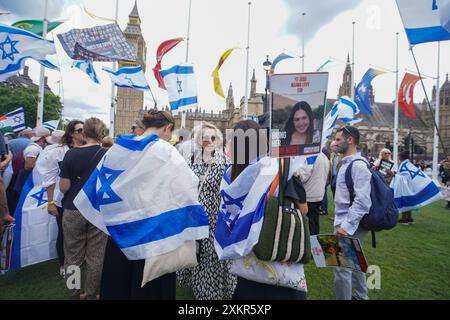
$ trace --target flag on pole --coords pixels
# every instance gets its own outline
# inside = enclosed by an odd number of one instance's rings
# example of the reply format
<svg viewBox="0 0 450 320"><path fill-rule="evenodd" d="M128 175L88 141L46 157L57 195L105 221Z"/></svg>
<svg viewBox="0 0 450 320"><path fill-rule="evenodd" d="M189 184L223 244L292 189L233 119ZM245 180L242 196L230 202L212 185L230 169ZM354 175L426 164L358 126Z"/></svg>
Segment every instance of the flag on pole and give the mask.
<svg viewBox="0 0 450 320"><path fill-rule="evenodd" d="M138 140L134 140L135 135L121 135L113 146L104 156L74 201L75 205L87 220L111 236L129 260L145 259L171 252L190 240L199 240L209 236L208 218L198 200L198 179L192 172L183 157L167 142L154 135Z"/></svg>
<svg viewBox="0 0 450 320"><path fill-rule="evenodd" d="M72 67L75 67L79 69L88 75L94 83L99 84L101 84L100 83L97 77L92 61L74 61L72 65Z"/></svg>
<svg viewBox="0 0 450 320"><path fill-rule="evenodd" d="M399 212L403 212L413 210L424 206L441 199L442 195L438 187L434 181L424 173L421 169L417 167L408 160L405 160L400 164L398 173L394 177L391 183L391 187L394 191L394 200Z"/></svg>
<svg viewBox="0 0 450 320"><path fill-rule="evenodd" d="M160 73L162 67L161 64L163 58L165 54L171 50L182 41L185 39L183 38L174 38L176 39L171 39L163 42L159 46L157 50L156 60L157 62L153 70L155 78L158 82L158 86L162 89L166 89L165 85L164 84L163 78Z"/></svg>
<svg viewBox="0 0 450 320"><path fill-rule="evenodd" d="M109 73L109 75L113 83L118 87L131 88L139 90L151 90L148 84L141 66L136 67L125 67L115 71L107 67L103 67L103 70Z"/></svg>
<svg viewBox="0 0 450 320"><path fill-rule="evenodd" d="M371 85L372 80L377 76L385 73L384 71L378 70L371 68L369 68L366 72L361 81L356 88L354 100L358 106L361 113L364 114L368 114L372 115L371 106L369 99L369 89Z"/></svg>
<svg viewBox="0 0 450 320"><path fill-rule="evenodd" d="M414 106L413 96L414 88L416 84L420 79L420 77L407 72L404 77L401 84L398 94L398 100L402 111L406 117L413 119L417 117Z"/></svg>
<svg viewBox="0 0 450 320"><path fill-rule="evenodd" d="M0 255L0 267L2 272L13 271L27 266L57 258L56 245L56 241L58 233L58 228L56 218L48 214L46 206L48 202L47 192L43 185L42 178L35 168L28 178L22 189L18 205L14 214L15 222L14 226L5 233L2 248Z"/></svg>
<svg viewBox="0 0 450 320"><path fill-rule="evenodd" d="M44 30L43 21L41 20L22 20L14 23L11 25L14 27L29 31L40 36L44 35L43 34L43 28ZM47 32L50 32L56 28L64 22L61 21L57 21L53 22L48 22L47 27Z"/></svg>
<svg viewBox="0 0 450 320"><path fill-rule="evenodd" d="M60 120L58 119L59 120L54 120L48 121L43 123L43 127L48 129L51 130L56 130L58 127Z"/></svg>
<svg viewBox="0 0 450 320"><path fill-rule="evenodd" d="M198 102L197 97L197 86L193 66L192 64L179 64L167 70L162 70L160 73L163 78L165 86L167 90L172 113L175 115L179 112L191 108L196 107Z"/></svg>
<svg viewBox="0 0 450 320"><path fill-rule="evenodd" d="M11 127L15 133L22 130L26 128L25 123L25 119L24 108L22 107L8 113L1 117L0 118L0 129L2 128L6 128Z"/></svg>
<svg viewBox="0 0 450 320"><path fill-rule="evenodd" d="M332 134L334 128L338 120L351 125L355 124L363 120L356 117L360 112L357 104L347 96L344 96L337 100L334 104L331 110L327 115L324 122L322 139L322 146L324 146L326 142Z"/></svg>
<svg viewBox="0 0 450 320"><path fill-rule="evenodd" d="M410 45L412 45L429 42L450 40L450 0L418 0L414 1L408 0L397 0L397 4Z"/></svg>
<svg viewBox="0 0 450 320"><path fill-rule="evenodd" d="M212 76L213 76L214 86L214 91L215 91L217 95L221 96L222 98L226 98L225 97L221 84L219 75L219 71L222 65L232 52L232 51L237 48L233 47L235 48L231 48L224 52L220 58L217 66L214 70Z"/></svg>
<svg viewBox="0 0 450 320"><path fill-rule="evenodd" d="M30 58L35 60L47 68L58 69L58 67L54 65L46 59L46 55L51 55L56 53L54 42L46 40L35 34L18 28L2 25L0 23L0 82L3 81L16 74L22 69L26 59Z"/></svg>
<svg viewBox="0 0 450 320"><path fill-rule="evenodd" d="M286 59L290 59L295 57L289 55L285 53L281 53L276 57L272 63L271 69L270 70L270 74L274 74L275 70L276 67L278 63Z"/></svg>

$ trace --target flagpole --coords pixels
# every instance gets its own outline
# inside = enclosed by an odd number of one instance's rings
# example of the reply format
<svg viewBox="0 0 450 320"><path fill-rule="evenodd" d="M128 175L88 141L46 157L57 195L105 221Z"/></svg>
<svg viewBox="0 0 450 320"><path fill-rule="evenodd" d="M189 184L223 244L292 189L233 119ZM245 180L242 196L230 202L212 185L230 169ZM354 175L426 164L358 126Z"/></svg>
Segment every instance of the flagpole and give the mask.
<svg viewBox="0 0 450 320"><path fill-rule="evenodd" d="M355 95L354 80L354 75L355 57L355 21L352 22L353 28L352 47L352 60L351 85L351 97L353 100Z"/></svg>
<svg viewBox="0 0 450 320"><path fill-rule="evenodd" d="M37 112L36 123L36 127L38 127L42 126L43 122L43 111L44 107L45 89L45 67L41 65L40 74L39 92L38 103ZM45 0L44 18L43 25L43 38L46 39L47 35L47 31L48 25L47 18L48 0Z"/></svg>
<svg viewBox="0 0 450 320"><path fill-rule="evenodd" d="M437 171L439 152L439 140L438 131L440 127L439 115L440 103L440 42L438 42L438 49L437 72L437 85L436 89L437 93L436 99L435 120L434 136L433 147L433 157L432 174L433 180L437 180L438 171Z"/></svg>
<svg viewBox="0 0 450 320"><path fill-rule="evenodd" d="M303 29L302 32L302 73L304 73L305 67L305 18L306 14L304 11L302 14L303 18L302 20L303 24L302 29Z"/></svg>
<svg viewBox="0 0 450 320"><path fill-rule="evenodd" d="M110 115L110 119L109 136L113 138L114 138L115 134L115 103L116 105L115 96L115 86L114 82L112 82L111 89L111 98ZM117 25L118 19L118 15L119 5L118 0L116 0L115 22ZM118 62L114 61L112 66L112 70L115 72L117 67L117 63Z"/></svg>
<svg viewBox="0 0 450 320"><path fill-rule="evenodd" d="M189 56L189 52L190 36L190 32L191 16L191 12L192 0L189 0L189 4L188 19L187 35L186 48L186 63L188 62Z"/></svg>
<svg viewBox="0 0 450 320"><path fill-rule="evenodd" d="M397 31L396 36L396 73L395 100L395 109L394 126L394 130L393 153L393 159L395 164L399 163L398 162L398 154L399 132L399 102L398 98L399 84L399 34Z"/></svg>
<svg viewBox="0 0 450 320"><path fill-rule="evenodd" d="M250 42L250 24L251 2L248 2L248 27L247 42L247 46L246 51L247 49L246 67L245 88L244 110L244 120L247 120L248 116L248 97L249 93L248 92L249 72L249 62Z"/></svg>

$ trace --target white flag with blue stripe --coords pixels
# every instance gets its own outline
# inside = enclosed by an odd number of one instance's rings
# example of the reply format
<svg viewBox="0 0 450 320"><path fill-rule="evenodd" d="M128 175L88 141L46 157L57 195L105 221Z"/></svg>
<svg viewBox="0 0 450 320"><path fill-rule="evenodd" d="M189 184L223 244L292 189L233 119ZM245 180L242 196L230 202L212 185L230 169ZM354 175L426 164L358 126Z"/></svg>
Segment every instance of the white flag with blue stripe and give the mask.
<svg viewBox="0 0 450 320"><path fill-rule="evenodd" d="M57 258L56 243L58 228L56 218L48 214L46 206L48 201L46 189L43 185L42 179L36 167L29 176L22 189L19 201L14 215L15 223L11 234L4 235L10 238L3 242L8 246L2 249L0 267L3 272L16 270L27 266Z"/></svg>
<svg viewBox="0 0 450 320"><path fill-rule="evenodd" d="M163 78L165 86L167 90L172 113L175 115L181 111L196 107L198 103L197 94L197 85L193 65L191 64L179 64L167 70L162 70L160 73Z"/></svg>
<svg viewBox="0 0 450 320"><path fill-rule="evenodd" d="M231 182L231 167L225 172L220 189L222 199L218 214L215 235L215 249L219 259L238 259L249 254L258 241L262 225L266 203L267 194L271 184L278 173L278 160L274 158L266 157L255 163L250 165L237 177L235 181Z"/></svg>
<svg viewBox="0 0 450 320"><path fill-rule="evenodd" d="M58 119L59 120L54 120L48 121L43 123L43 127L48 129L51 130L56 130L59 124L60 120Z"/></svg>
<svg viewBox="0 0 450 320"><path fill-rule="evenodd" d="M25 123L25 117L24 108L22 107L15 110L4 115L5 119L0 121L0 129L10 127L12 128L14 132L17 132L22 130L26 128Z"/></svg>
<svg viewBox="0 0 450 320"><path fill-rule="evenodd" d="M329 138L332 134L334 128L338 120L348 124L352 125L361 121L362 119L357 118L356 115L360 113L359 109L357 105L353 100L346 96L344 96L337 100L334 104L331 110L327 115L324 122L323 133L322 138L323 136L322 146L324 146Z"/></svg>
<svg viewBox="0 0 450 320"><path fill-rule="evenodd" d="M111 236L129 260L145 259L171 252L190 240L196 240L207 238L209 233L208 219L203 208L198 201L198 179L175 148L155 135L136 140L134 135L121 135L113 146L104 156L74 201L75 205L87 220Z"/></svg>
<svg viewBox="0 0 450 320"><path fill-rule="evenodd" d="M99 84L100 84L100 81L99 81L93 65L92 61L74 61L72 65L72 67L75 67L79 69L89 76L94 83Z"/></svg>
<svg viewBox="0 0 450 320"><path fill-rule="evenodd" d="M450 40L450 0L397 0L397 4L404 26L408 39L411 45L428 42L441 41Z"/></svg>
<svg viewBox="0 0 450 320"><path fill-rule="evenodd" d="M424 206L441 199L442 195L438 187L434 181L419 168L412 164L409 160L405 160L400 164L398 173L394 177L390 187L394 190L394 200L399 212L403 212L413 210Z"/></svg>
<svg viewBox="0 0 450 320"><path fill-rule="evenodd" d="M0 82L6 80L10 77L18 73L22 69L26 59L30 58L35 60L46 67L54 69L58 69L58 67L54 65L45 58L48 55L56 54L55 46L53 41L46 40L36 34L20 29L0 24Z"/></svg>
<svg viewBox="0 0 450 320"><path fill-rule="evenodd" d="M144 73L141 66L135 67L124 67L116 71L114 71L106 66L102 69L108 73L113 83L118 87L131 88L139 90L150 90L149 86Z"/></svg>

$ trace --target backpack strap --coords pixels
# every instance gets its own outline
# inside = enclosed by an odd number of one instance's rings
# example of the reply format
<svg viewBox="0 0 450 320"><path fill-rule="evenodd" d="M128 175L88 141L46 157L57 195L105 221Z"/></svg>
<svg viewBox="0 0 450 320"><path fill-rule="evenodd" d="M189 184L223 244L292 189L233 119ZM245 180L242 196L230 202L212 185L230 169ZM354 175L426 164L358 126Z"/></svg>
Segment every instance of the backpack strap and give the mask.
<svg viewBox="0 0 450 320"><path fill-rule="evenodd" d="M347 168L345 174L345 182L350 195L350 206L352 205L355 197L354 188L354 183L352 177L351 172L354 162L359 161L360 161L364 162L367 166L370 171L370 169L369 164L363 159L359 158L352 161Z"/></svg>

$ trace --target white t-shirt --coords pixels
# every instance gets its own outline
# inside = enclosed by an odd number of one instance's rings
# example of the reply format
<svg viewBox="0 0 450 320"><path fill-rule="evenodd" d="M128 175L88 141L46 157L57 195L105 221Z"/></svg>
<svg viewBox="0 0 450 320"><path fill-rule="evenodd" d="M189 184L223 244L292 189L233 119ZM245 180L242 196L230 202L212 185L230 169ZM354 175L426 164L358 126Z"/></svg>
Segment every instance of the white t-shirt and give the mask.
<svg viewBox="0 0 450 320"><path fill-rule="evenodd" d="M42 147L35 143L31 143L30 145L25 148L23 153L24 159L29 158L37 158L42 150L43 150Z"/></svg>

